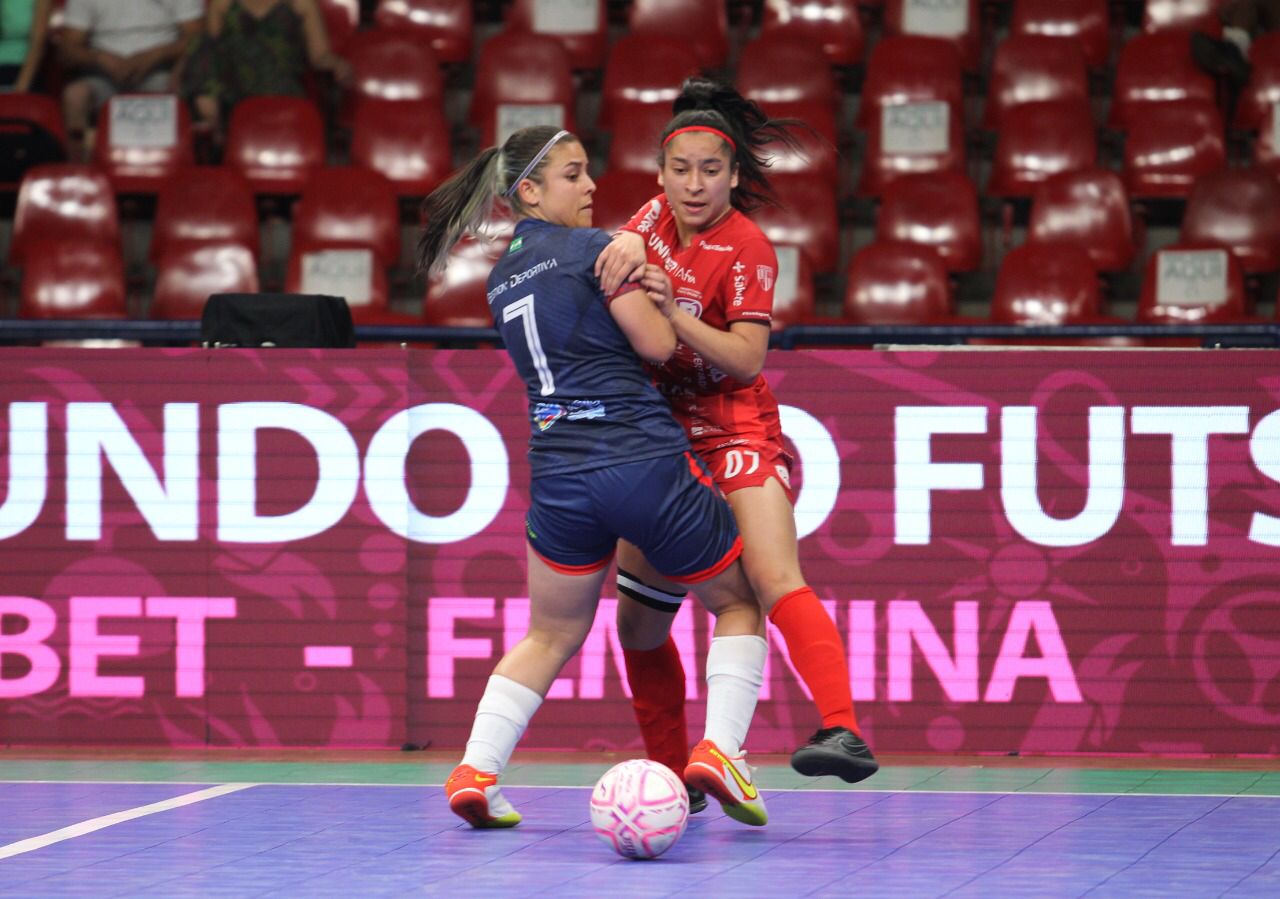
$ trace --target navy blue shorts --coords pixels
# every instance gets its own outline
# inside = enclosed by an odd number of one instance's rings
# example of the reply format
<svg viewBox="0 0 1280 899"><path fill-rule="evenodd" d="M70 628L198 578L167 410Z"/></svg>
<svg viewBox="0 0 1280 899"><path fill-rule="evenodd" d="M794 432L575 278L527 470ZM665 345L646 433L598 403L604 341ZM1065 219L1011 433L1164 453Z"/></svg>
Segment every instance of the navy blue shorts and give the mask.
<svg viewBox="0 0 1280 899"><path fill-rule="evenodd" d="M534 479L531 485L531 507L526 520L528 539L533 550L554 569L569 574L587 574L601 569L610 563L619 537L636 545L655 568L667 578L680 583L699 583L725 570L741 553L741 541L732 512L702 461L689 452L678 456L668 456L588 471Z"/></svg>

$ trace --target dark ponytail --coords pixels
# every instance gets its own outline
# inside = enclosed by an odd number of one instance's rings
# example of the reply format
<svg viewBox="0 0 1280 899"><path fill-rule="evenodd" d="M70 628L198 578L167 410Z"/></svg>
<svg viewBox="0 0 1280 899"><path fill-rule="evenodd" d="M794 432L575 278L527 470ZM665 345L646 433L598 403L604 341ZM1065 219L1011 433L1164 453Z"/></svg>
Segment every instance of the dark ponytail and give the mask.
<svg viewBox="0 0 1280 899"><path fill-rule="evenodd" d="M704 125L728 133L737 147L731 149L734 164L738 169L738 186L732 190L731 203L735 209L747 213L775 201L767 172L770 162L769 156L762 153L764 146L778 141L793 149L800 148L790 129L800 127L812 131L807 124L797 119L770 119L758 104L744 97L735 88L701 76L693 76L685 80L673 105L674 116L662 133L659 165L664 163L666 141L676 130Z"/></svg>
<svg viewBox="0 0 1280 899"><path fill-rule="evenodd" d="M530 162L551 143L579 139L567 131L556 139L561 130L553 126L534 126L518 130L510 135L501 148L493 147L486 149L427 196L421 206L424 227L417 244L416 256L419 269L431 276L444 269L451 248L466 234L476 234L490 218L495 205L504 201L516 218L525 217L525 210L517 195L506 196L509 187L523 177L540 184L546 155L529 170Z"/></svg>

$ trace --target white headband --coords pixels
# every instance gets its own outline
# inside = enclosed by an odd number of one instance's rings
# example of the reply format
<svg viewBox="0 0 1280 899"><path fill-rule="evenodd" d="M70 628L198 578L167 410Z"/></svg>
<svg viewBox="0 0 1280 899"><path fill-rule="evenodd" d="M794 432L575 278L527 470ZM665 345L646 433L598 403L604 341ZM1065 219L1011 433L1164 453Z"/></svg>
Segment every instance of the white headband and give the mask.
<svg viewBox="0 0 1280 899"><path fill-rule="evenodd" d="M561 130L548 140L528 164L518 178L514 180L504 194L509 197L514 195L519 185L537 166L557 142L563 137L570 133L566 130Z"/></svg>

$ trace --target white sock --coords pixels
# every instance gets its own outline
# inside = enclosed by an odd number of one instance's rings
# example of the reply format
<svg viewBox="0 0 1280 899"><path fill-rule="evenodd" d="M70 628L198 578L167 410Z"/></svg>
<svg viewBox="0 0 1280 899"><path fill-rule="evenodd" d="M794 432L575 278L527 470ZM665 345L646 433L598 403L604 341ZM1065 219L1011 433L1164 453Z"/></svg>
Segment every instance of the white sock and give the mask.
<svg viewBox="0 0 1280 899"><path fill-rule="evenodd" d="M763 679L763 670L767 652L767 643L763 638L752 635L713 637L707 656L706 677L708 689L704 738L711 740L728 756L739 756L753 717Z"/></svg>
<svg viewBox="0 0 1280 899"><path fill-rule="evenodd" d="M518 742L543 700L542 696L535 691L509 678L494 674L490 677L477 709L472 729L462 762L484 773L502 774Z"/></svg>
<svg viewBox="0 0 1280 899"><path fill-rule="evenodd" d="M1251 37L1245 29L1229 26L1223 27L1223 38L1237 46L1245 57L1248 58L1251 41Z"/></svg>

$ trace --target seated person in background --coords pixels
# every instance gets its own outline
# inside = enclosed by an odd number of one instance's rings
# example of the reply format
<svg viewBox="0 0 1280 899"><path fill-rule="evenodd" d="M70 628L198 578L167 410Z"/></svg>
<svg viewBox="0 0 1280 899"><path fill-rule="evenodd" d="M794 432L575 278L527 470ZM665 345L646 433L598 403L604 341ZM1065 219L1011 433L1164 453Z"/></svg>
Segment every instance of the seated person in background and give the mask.
<svg viewBox="0 0 1280 899"><path fill-rule="evenodd" d="M92 117L113 94L128 92L167 92L172 90L171 79L174 65L201 30L203 0L67 0L64 33L60 48L64 64L79 73L63 90L63 113L72 160L87 158L88 143L86 137Z"/></svg>
<svg viewBox="0 0 1280 899"><path fill-rule="evenodd" d="M31 90L43 58L53 0L0 0L0 91L21 93Z"/></svg>
<svg viewBox="0 0 1280 899"><path fill-rule="evenodd" d="M1193 32L1191 39L1192 54L1198 65L1207 72L1227 80L1231 104L1247 82L1250 74L1249 51L1253 39L1260 35L1280 28L1280 0L1227 0L1219 9L1218 16L1223 26L1223 36L1219 40L1201 32Z"/></svg>
<svg viewBox="0 0 1280 899"><path fill-rule="evenodd" d="M205 35L182 65L181 94L192 103L199 120L219 133L221 122L237 102L246 97L267 95L306 96L304 80L308 66L331 73L340 85L350 81L351 65L331 50L321 12L315 0L210 0L205 21Z"/></svg>

